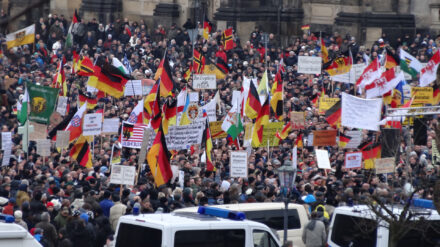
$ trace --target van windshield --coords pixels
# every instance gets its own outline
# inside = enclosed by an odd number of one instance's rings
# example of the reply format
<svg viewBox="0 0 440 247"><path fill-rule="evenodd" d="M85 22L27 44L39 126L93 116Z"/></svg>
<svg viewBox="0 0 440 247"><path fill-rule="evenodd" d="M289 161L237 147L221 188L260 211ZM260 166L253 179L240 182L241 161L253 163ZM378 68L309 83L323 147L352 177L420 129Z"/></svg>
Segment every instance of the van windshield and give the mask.
<svg viewBox="0 0 440 247"><path fill-rule="evenodd" d="M340 246L372 247L376 247L377 226L377 222L373 220L363 218L340 214L336 214L332 230L331 241Z"/></svg>
<svg viewBox="0 0 440 247"><path fill-rule="evenodd" d="M241 229L217 229L215 230L187 230L177 231L175 234L175 240L174 247L245 247L245 230Z"/></svg>
<svg viewBox="0 0 440 247"><path fill-rule="evenodd" d="M284 210L278 209L273 210L269 210L251 211L245 211L246 218L250 220L256 221L264 224L273 229L278 231L284 229ZM288 229L292 230L293 229L301 229L301 224L299 216L297 209L288 209Z"/></svg>
<svg viewBox="0 0 440 247"><path fill-rule="evenodd" d="M417 226L425 228L422 230L411 230L402 238L398 242L397 246L402 247L410 247L415 246L419 247L438 246L440 245L440 221L439 220L435 221L425 221L420 224L424 226Z"/></svg>
<svg viewBox="0 0 440 247"><path fill-rule="evenodd" d="M124 223L120 223L119 229L117 235L116 243L115 247L123 247L127 246L134 247L145 247L147 242L149 247L160 247L162 243L162 230L147 227Z"/></svg>

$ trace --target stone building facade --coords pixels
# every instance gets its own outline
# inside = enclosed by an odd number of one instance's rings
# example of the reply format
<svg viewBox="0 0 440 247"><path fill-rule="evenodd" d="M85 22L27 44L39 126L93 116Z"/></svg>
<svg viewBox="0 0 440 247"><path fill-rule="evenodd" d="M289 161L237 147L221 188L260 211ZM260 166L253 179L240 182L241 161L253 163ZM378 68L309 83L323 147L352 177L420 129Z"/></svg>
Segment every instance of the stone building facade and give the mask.
<svg viewBox="0 0 440 247"><path fill-rule="evenodd" d="M168 26L174 23L181 25L188 19L202 21L205 16L215 23L216 29L223 29L232 25L242 40L246 40L257 25L263 30L281 35L283 44L287 43L290 37L301 34L301 25L310 24L312 32L322 32L327 35L337 31L343 35L348 34L368 43L378 39L383 31L390 37L399 36L403 33L413 35L417 32L440 34L440 0L67 0L0 0L2 9L12 16L33 3L42 3L8 25L10 30L23 26L34 21L40 16L46 16L50 13L64 14L69 20L75 9L79 10L80 15L87 19L95 17L100 21L108 22L121 17L127 17L131 20L138 20L142 19L151 27L161 24Z"/></svg>

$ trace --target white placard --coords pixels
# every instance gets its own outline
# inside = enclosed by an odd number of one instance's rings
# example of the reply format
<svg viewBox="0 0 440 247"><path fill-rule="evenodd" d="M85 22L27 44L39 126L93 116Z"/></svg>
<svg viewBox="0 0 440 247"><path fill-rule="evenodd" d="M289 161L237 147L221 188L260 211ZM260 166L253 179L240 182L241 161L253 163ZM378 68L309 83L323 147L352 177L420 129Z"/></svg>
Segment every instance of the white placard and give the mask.
<svg viewBox="0 0 440 247"><path fill-rule="evenodd" d="M205 127L205 122L198 122L187 125L181 126L169 126L168 133L165 137L168 150L178 150L189 149L192 145L201 144L202 137L203 135L203 131ZM149 147L151 147L153 142L155 138L150 138ZM150 129L145 129L145 131L153 131Z"/></svg>
<svg viewBox="0 0 440 247"><path fill-rule="evenodd" d="M59 95L56 109L56 112L60 113L60 115L65 116L68 102L68 97L60 96Z"/></svg>
<svg viewBox="0 0 440 247"><path fill-rule="evenodd" d="M150 142L151 132L149 131L144 130L143 135L142 145L140 151L138 160L138 164L140 167L145 160L147 154L147 150L149 142Z"/></svg>
<svg viewBox="0 0 440 247"><path fill-rule="evenodd" d="M56 138L56 147L59 148L68 148L69 144L70 135L70 131L57 131Z"/></svg>
<svg viewBox="0 0 440 247"><path fill-rule="evenodd" d="M324 169L331 169L330 160L329 161L328 151L326 150L322 150L318 149L316 150L315 150L318 166L319 168Z"/></svg>
<svg viewBox="0 0 440 247"><path fill-rule="evenodd" d="M184 188L184 178L185 174L184 171L180 170L179 171L179 179L178 181L181 188Z"/></svg>
<svg viewBox="0 0 440 247"><path fill-rule="evenodd" d="M11 148L12 144L12 133L10 132L2 132L1 135L2 140L1 138L2 146L1 144L2 150L7 150L5 149Z"/></svg>
<svg viewBox="0 0 440 247"><path fill-rule="evenodd" d="M119 129L119 125L120 119L118 118L105 118L103 123L102 132L104 134L117 134Z"/></svg>
<svg viewBox="0 0 440 247"><path fill-rule="evenodd" d="M92 113L90 114L85 114L84 118L83 127L83 136L92 136L101 134L102 122L102 113Z"/></svg>
<svg viewBox="0 0 440 247"><path fill-rule="evenodd" d="M367 129L369 130L378 131L382 104L382 98L372 99L365 99L359 98L342 92L342 105L341 122L342 126L353 128Z"/></svg>
<svg viewBox="0 0 440 247"><path fill-rule="evenodd" d="M359 64L354 64L352 65L352 69L350 69L354 71L354 76L356 81L358 80L367 66L363 63Z"/></svg>
<svg viewBox="0 0 440 247"><path fill-rule="evenodd" d="M356 148L361 144L362 138L362 131L346 131L345 133L346 135L351 137L350 141L348 142L344 148L347 149L351 149Z"/></svg>
<svg viewBox="0 0 440 247"><path fill-rule="evenodd" d="M292 167L295 169L297 169L297 158L298 160L297 151L297 146L295 146L292 150Z"/></svg>
<svg viewBox="0 0 440 247"><path fill-rule="evenodd" d="M3 149L3 153L2 166L6 166L9 165L10 159L12 152L12 148L11 146L7 147L9 148Z"/></svg>
<svg viewBox="0 0 440 247"><path fill-rule="evenodd" d="M198 102L199 100L199 93L197 92L190 92L188 93L189 97L189 101L192 102Z"/></svg>
<svg viewBox="0 0 440 247"><path fill-rule="evenodd" d="M203 116L203 110L205 110L207 114L209 123L210 122L214 122L217 121L216 112L216 108L217 104L216 104L215 100L212 99L211 101L200 108L199 109L199 116L202 116ZM204 118L201 118L199 117L199 119L203 119L204 121Z"/></svg>
<svg viewBox="0 0 440 247"><path fill-rule="evenodd" d="M307 140L306 146L308 147L312 147L313 145L314 137L313 133L310 133L307 137L306 142Z"/></svg>
<svg viewBox="0 0 440 247"><path fill-rule="evenodd" d="M321 57L303 56L299 56L298 59L298 68L297 72L299 73L310 74L321 74L321 67L322 59Z"/></svg>
<svg viewBox="0 0 440 247"><path fill-rule="evenodd" d="M99 90L91 86L87 85L86 87L86 91L91 93L94 94L98 92L99 92Z"/></svg>
<svg viewBox="0 0 440 247"><path fill-rule="evenodd" d="M143 93L142 80L128 80L125 86L124 95L124 96L128 96L143 95Z"/></svg>
<svg viewBox="0 0 440 247"><path fill-rule="evenodd" d="M247 177L248 175L247 162L247 152L236 151L235 152L231 152L230 165L230 176L233 177Z"/></svg>
<svg viewBox="0 0 440 247"><path fill-rule="evenodd" d="M362 166L362 152L352 152L350 153L346 153L345 156L345 168L348 169L352 169L361 168Z"/></svg>
<svg viewBox="0 0 440 247"><path fill-rule="evenodd" d="M110 184L134 185L136 174L136 170L135 166L129 166L117 165L113 164L112 166L110 178Z"/></svg>
<svg viewBox="0 0 440 247"><path fill-rule="evenodd" d="M50 151L51 144L51 140L45 139L41 139L36 141L37 145L37 154L42 155L40 156L46 157L50 156L51 152Z"/></svg>
<svg viewBox="0 0 440 247"><path fill-rule="evenodd" d="M216 77L215 75L201 74L194 74L193 77L192 87L195 89L215 89L217 88L216 81Z"/></svg>

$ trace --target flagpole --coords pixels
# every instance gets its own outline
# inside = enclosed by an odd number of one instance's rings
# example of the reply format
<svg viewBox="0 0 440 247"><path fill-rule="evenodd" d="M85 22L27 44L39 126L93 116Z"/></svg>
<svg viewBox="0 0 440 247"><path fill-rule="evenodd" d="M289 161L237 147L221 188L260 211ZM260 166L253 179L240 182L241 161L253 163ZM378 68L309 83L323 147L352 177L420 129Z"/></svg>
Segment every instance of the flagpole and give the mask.
<svg viewBox="0 0 440 247"><path fill-rule="evenodd" d="M26 143L27 143L26 154L27 160L29 157L29 108L30 110L29 103L30 98L29 95L29 91L27 87L28 87L28 82L29 81L25 80L25 93L27 90L28 94L28 99L24 99L26 100L26 122L25 120L26 128L26 134L27 138ZM26 95L25 96L26 98ZM22 107L23 109L23 106Z"/></svg>

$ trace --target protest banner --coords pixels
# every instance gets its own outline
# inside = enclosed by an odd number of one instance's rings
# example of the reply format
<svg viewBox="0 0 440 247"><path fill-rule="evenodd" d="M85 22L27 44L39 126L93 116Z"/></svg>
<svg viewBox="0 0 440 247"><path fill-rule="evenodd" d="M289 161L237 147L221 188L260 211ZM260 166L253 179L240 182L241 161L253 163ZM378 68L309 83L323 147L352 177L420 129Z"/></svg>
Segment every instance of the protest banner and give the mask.
<svg viewBox="0 0 440 247"><path fill-rule="evenodd" d="M1 149L4 150L11 147L12 145L12 132L2 132L1 135Z"/></svg>
<svg viewBox="0 0 440 247"><path fill-rule="evenodd" d="M353 128L367 129L369 130L378 131L381 112L382 106L382 98L370 99L364 99L357 97L344 93L342 93L342 99L341 122L342 126Z"/></svg>
<svg viewBox="0 0 440 247"><path fill-rule="evenodd" d="M136 171L135 166L126 166L113 164L112 167L110 177L110 183L113 184L130 185L134 185L134 181L136 176Z"/></svg>
<svg viewBox="0 0 440 247"><path fill-rule="evenodd" d="M167 146L169 150L176 150L189 149L193 145L200 144L203 136L203 131L205 127L205 123L197 123L181 126L169 126L169 133L165 136L166 138ZM155 138L150 138L151 141Z"/></svg>
<svg viewBox="0 0 440 247"><path fill-rule="evenodd" d="M220 139L225 138L227 137L227 133L222 130L221 126L223 122L221 121L214 121L209 123L210 125L210 129L212 137L212 139Z"/></svg>
<svg viewBox="0 0 440 247"><path fill-rule="evenodd" d="M278 146L279 142L279 140L276 136L277 131L281 131L283 127L284 123L285 122L272 122L263 127L263 136L262 141L258 147L262 147L273 146ZM252 141L252 147L257 147Z"/></svg>
<svg viewBox="0 0 440 247"><path fill-rule="evenodd" d="M58 130L56 136L56 147L61 149L68 148L69 144L70 135L70 131L62 131Z"/></svg>
<svg viewBox="0 0 440 247"><path fill-rule="evenodd" d="M128 80L125 86L124 92L124 96L130 96L143 95L143 91L142 80Z"/></svg>
<svg viewBox="0 0 440 247"><path fill-rule="evenodd" d="M395 158L393 157L389 157L387 158L381 158L375 159L375 164L376 174L394 173L395 162Z"/></svg>
<svg viewBox="0 0 440 247"><path fill-rule="evenodd" d="M34 121L40 123L49 124L50 117L55 109L59 88L53 88L44 86L40 86L35 84L27 84L28 89L30 104L30 109L29 120Z"/></svg>
<svg viewBox="0 0 440 247"><path fill-rule="evenodd" d="M413 100L412 104L432 104L433 102L433 88L431 87L411 87L411 98L413 98Z"/></svg>
<svg viewBox="0 0 440 247"><path fill-rule="evenodd" d="M315 150L318 166L319 168L324 169L331 169L330 160L329 161L328 151L326 150L322 150L318 149L316 150Z"/></svg>
<svg viewBox="0 0 440 247"><path fill-rule="evenodd" d="M142 164L145 160L145 158L147 154L148 145L150 141L151 133L151 131L149 131L146 129L145 131L144 129L142 144L139 154L138 163L138 167L140 168Z"/></svg>
<svg viewBox="0 0 440 247"><path fill-rule="evenodd" d="M247 153L242 151L234 151L236 152L231 152L230 163L230 171L231 177L241 177L245 178L248 176L247 161Z"/></svg>
<svg viewBox="0 0 440 247"><path fill-rule="evenodd" d="M45 124L41 124L34 122L30 121L30 126L32 126L32 130L34 131L29 131L29 135L28 133L29 139L31 141L35 141L41 139L46 139L47 135L47 127Z"/></svg>
<svg viewBox="0 0 440 247"><path fill-rule="evenodd" d="M345 155L345 168L348 169L352 169L361 168L362 166L362 152L347 152Z"/></svg>
<svg viewBox="0 0 440 247"><path fill-rule="evenodd" d="M83 136L92 136L101 134L102 124L102 116L104 116L100 113L91 113L89 114L85 114L84 116L83 129Z"/></svg>
<svg viewBox="0 0 440 247"><path fill-rule="evenodd" d="M296 130L299 129L305 129L305 113L303 112L291 112L290 114L290 118L292 129Z"/></svg>
<svg viewBox="0 0 440 247"><path fill-rule="evenodd" d="M120 119L118 118L105 118L103 122L102 133L105 134L117 134L119 129L119 123Z"/></svg>
<svg viewBox="0 0 440 247"><path fill-rule="evenodd" d="M321 74L321 68L322 58L320 57L303 56L299 56L298 59L298 69L297 73L310 74Z"/></svg>
<svg viewBox="0 0 440 247"><path fill-rule="evenodd" d="M56 112L60 113L61 116L65 116L67 108L68 101L68 97L60 96L59 95L56 110Z"/></svg>
<svg viewBox="0 0 440 247"><path fill-rule="evenodd" d="M41 139L36 141L37 143L37 154L42 155L40 156L46 157L50 156L50 154L51 140L45 139Z"/></svg>
<svg viewBox="0 0 440 247"><path fill-rule="evenodd" d="M361 144L362 138L362 131L346 131L345 134L351 137L350 141L348 142L344 148L347 149L352 149L356 148Z"/></svg>
<svg viewBox="0 0 440 247"><path fill-rule="evenodd" d="M195 89L215 89L217 88L216 81L216 75L209 74L194 74L193 77L192 87Z"/></svg>
<svg viewBox="0 0 440 247"><path fill-rule="evenodd" d="M6 166L9 165L10 159L12 152L12 147L10 146L9 148L5 149L2 150L3 157L2 160L2 166Z"/></svg>
<svg viewBox="0 0 440 247"><path fill-rule="evenodd" d="M339 102L340 99L338 98L320 97L319 102L319 114L325 114L325 112L338 102Z"/></svg>
<svg viewBox="0 0 440 247"><path fill-rule="evenodd" d="M313 146L332 146L336 145L336 142L337 130L316 130L314 131L313 132Z"/></svg>

